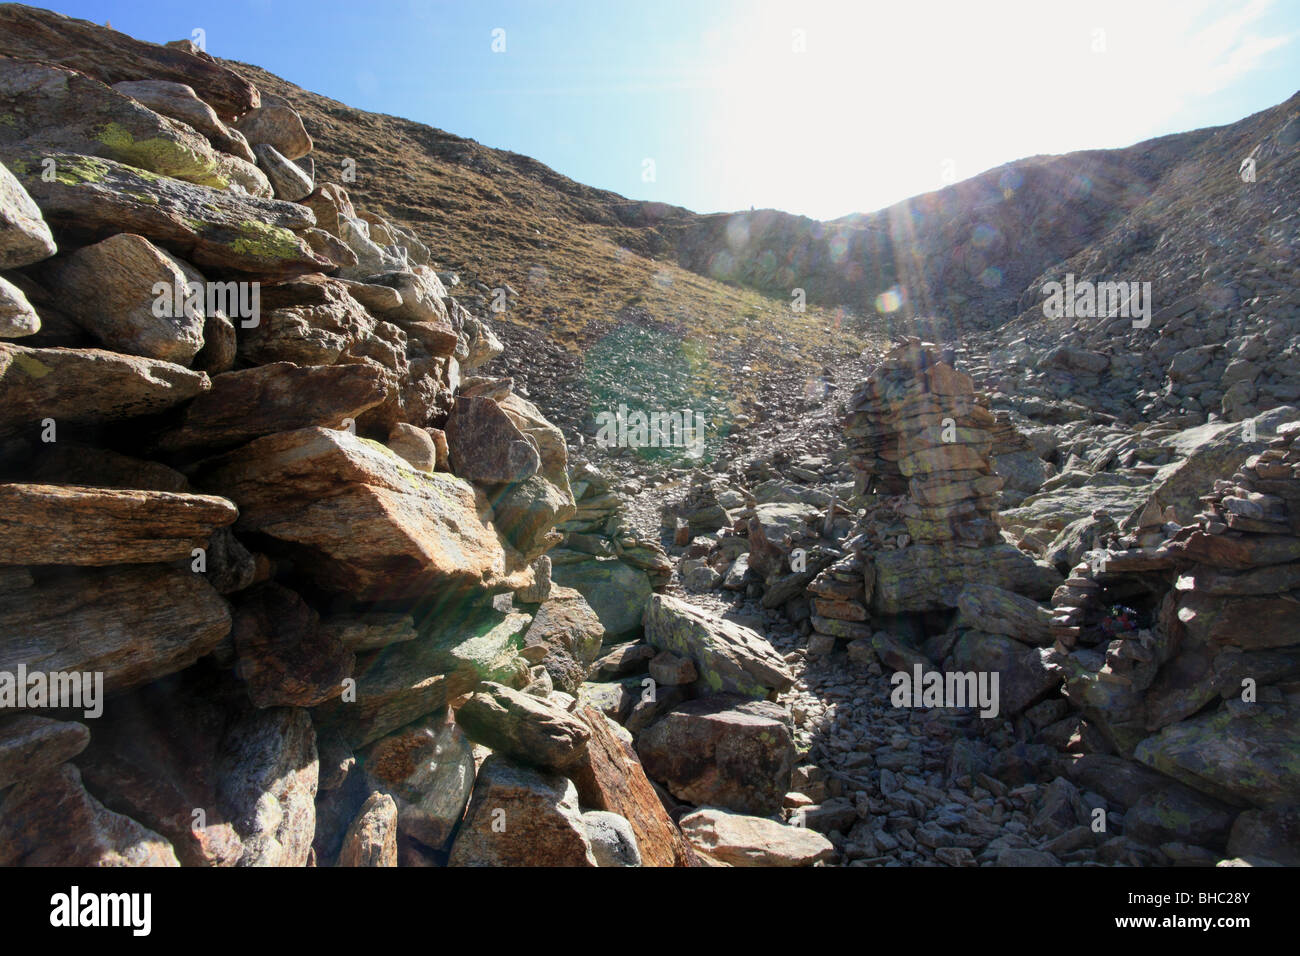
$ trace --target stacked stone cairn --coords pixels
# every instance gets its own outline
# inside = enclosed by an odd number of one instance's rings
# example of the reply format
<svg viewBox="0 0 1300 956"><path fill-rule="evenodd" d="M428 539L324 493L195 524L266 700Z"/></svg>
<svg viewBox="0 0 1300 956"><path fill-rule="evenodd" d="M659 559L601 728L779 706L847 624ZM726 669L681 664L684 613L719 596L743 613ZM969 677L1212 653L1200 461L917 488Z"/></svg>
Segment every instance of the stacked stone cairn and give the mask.
<svg viewBox="0 0 1300 956"><path fill-rule="evenodd" d="M1060 576L1002 541L997 519L997 500L1003 479L994 473L989 459L997 420L987 406L987 398L975 392L971 378L943 360L934 346L912 337L890 351L850 400L844 428L860 499L868 509L862 532L872 535L873 514L896 530L899 517L906 532L888 536L896 548L872 554L876 578L867 598L877 613L894 614L956 608L956 596L967 582L987 583L1046 599Z"/></svg>

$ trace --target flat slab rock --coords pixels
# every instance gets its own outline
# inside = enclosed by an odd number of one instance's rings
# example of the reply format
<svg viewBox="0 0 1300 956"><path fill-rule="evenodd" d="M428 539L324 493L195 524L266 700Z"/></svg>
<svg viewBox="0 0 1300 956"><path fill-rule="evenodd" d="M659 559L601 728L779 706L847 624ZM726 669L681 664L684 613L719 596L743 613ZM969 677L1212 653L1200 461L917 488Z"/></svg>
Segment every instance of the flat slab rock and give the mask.
<svg viewBox="0 0 1300 956"><path fill-rule="evenodd" d="M835 847L824 836L810 829L785 825L766 818L733 813L713 808L704 808L680 818L682 833L695 849L722 863L746 867L794 867L809 866L832 855Z"/></svg>
<svg viewBox="0 0 1300 956"><path fill-rule="evenodd" d="M341 431L314 427L262 437L214 461L196 482L200 488L232 499L241 511L235 530L268 535L290 547L301 567L319 587L346 592L359 599L390 600L421 597L438 588L471 591L524 585L532 570L512 568L517 578L512 580L506 566L507 557L471 485L447 473L422 474L384 446Z"/></svg>
<svg viewBox="0 0 1300 956"><path fill-rule="evenodd" d="M67 153L8 155L8 165L34 199L51 226L78 241L95 241L123 232L139 234L201 268L221 272L251 273L264 278L290 276L332 270L335 264L319 256L293 231L315 226L314 214L305 206L165 178L106 158ZM42 178L43 160L54 160L55 177L49 182Z"/></svg>
<svg viewBox="0 0 1300 956"><path fill-rule="evenodd" d="M269 434L313 426L339 428L347 418L356 419L365 411L383 402L388 390L382 368L366 364L300 366L286 361L214 375L211 389L186 406L180 427L163 435L158 446L169 451L197 448L208 450L238 445Z"/></svg>
<svg viewBox="0 0 1300 956"><path fill-rule="evenodd" d="M227 499L206 495L43 484L0 484L0 564L53 564L88 565L143 564L191 558L193 548L205 548L215 529L234 523L238 511Z"/></svg>
<svg viewBox="0 0 1300 956"><path fill-rule="evenodd" d="M992 585L1046 602L1062 579L1055 569L1040 563L1011 545L1002 544L981 548L935 545L914 545L899 549L879 552L874 556L876 572L872 611L877 614L915 613L956 607L958 594L969 584Z"/></svg>
<svg viewBox="0 0 1300 956"><path fill-rule="evenodd" d="M208 375L165 362L95 349L36 348L0 343L0 434L28 429L35 438L47 418L58 424L100 424L156 413L196 396L210 387Z"/></svg>
<svg viewBox="0 0 1300 956"><path fill-rule="evenodd" d="M0 670L15 672L21 662L28 670L104 672L104 689L110 692L140 685L186 667L213 650L231 630L230 607L200 574L157 565L135 565L109 569L81 569L56 572L27 587L0 591Z"/></svg>
<svg viewBox="0 0 1300 956"><path fill-rule="evenodd" d="M790 687L794 680L783 660L767 640L749 628L711 615L679 599L667 595L652 594L646 604L643 622L646 642L659 649L671 651L694 662L699 675L695 686L703 693L733 692L760 699Z"/></svg>

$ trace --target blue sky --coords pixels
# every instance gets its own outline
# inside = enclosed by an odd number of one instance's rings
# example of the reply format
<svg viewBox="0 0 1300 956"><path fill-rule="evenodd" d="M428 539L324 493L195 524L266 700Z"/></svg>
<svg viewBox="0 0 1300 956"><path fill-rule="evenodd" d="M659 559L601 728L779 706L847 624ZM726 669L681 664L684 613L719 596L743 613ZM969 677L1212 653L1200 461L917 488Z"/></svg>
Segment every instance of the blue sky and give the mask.
<svg viewBox="0 0 1300 956"><path fill-rule="evenodd" d="M703 212L772 207L824 219L875 209L1023 156L1126 145L1166 133L1226 123L1282 101L1300 89L1300 3L1295 0L1096 0L1088 3L1029 0L786 2L782 0L623 0L504 2L488 0L60 0L49 7L161 43L203 30L208 52L261 66L305 88L359 108L404 116L492 146L530 155L571 178L634 198L669 202Z"/></svg>

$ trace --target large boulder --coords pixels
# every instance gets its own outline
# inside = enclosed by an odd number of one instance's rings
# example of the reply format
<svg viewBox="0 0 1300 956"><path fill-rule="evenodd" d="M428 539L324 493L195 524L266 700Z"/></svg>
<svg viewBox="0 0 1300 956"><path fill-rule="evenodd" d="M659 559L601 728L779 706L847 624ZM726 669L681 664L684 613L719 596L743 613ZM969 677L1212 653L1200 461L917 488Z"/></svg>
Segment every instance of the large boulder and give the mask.
<svg viewBox="0 0 1300 956"><path fill-rule="evenodd" d="M514 763L504 756L493 754L482 763L467 813L451 849L449 866L526 866L593 867L597 864L581 815L577 793L571 780Z"/></svg>
<svg viewBox="0 0 1300 956"><path fill-rule="evenodd" d="M957 605L959 610L958 625L1004 635L1030 645L1043 646L1053 643L1051 628L1052 612L1050 608L1015 593L990 585L969 584L958 594Z"/></svg>
<svg viewBox="0 0 1300 956"><path fill-rule="evenodd" d="M289 362L278 362L248 369L223 373L212 377L211 389L186 406L180 425L162 436L159 447L171 451L190 449L213 450L240 444L265 435L317 425L335 429L383 401L388 391L383 369L367 364L355 364L300 367Z"/></svg>
<svg viewBox="0 0 1300 956"><path fill-rule="evenodd" d="M215 460L198 481L200 487L225 494L241 508L236 530L261 533L282 542L317 585L365 599L419 598L435 588L471 591L487 588L507 589L524 584L528 569L506 568L507 556L493 531L485 505L465 481L445 473L424 474L385 447L342 431L314 427L262 437Z"/></svg>
<svg viewBox="0 0 1300 956"><path fill-rule="evenodd" d="M582 595L574 589L554 585L545 600L541 603L524 638L524 647L539 646L546 648L541 663L546 669L556 689L573 694L587 677L600 652L605 629L594 611Z"/></svg>
<svg viewBox="0 0 1300 956"><path fill-rule="evenodd" d="M57 64L110 84L128 80L153 79L168 80L190 86L224 118L232 119L261 104L258 89L237 73L210 57L172 46L162 46L136 39L111 28L26 5L0 4L0 55Z"/></svg>
<svg viewBox="0 0 1300 956"><path fill-rule="evenodd" d="M1151 481L1153 488L1131 511L1123 523L1126 528L1135 528L1140 514L1153 503L1161 513L1172 506L1179 523L1188 524L1201 509L1200 498L1216 480L1229 476L1243 464L1247 458L1264 450L1280 425L1300 419L1300 409L1290 406L1281 406L1240 422L1214 422L1185 430L1165 439L1173 448L1177 458L1159 469Z"/></svg>
<svg viewBox="0 0 1300 956"><path fill-rule="evenodd" d="M540 457L537 449L514 424L496 402L488 398L462 396L457 399L445 427L452 470L459 476L479 484L493 485L523 482L535 474L540 466Z"/></svg>
<svg viewBox="0 0 1300 956"><path fill-rule="evenodd" d="M370 796L345 834L337 865L341 867L397 867L398 809L391 795L377 792Z"/></svg>
<svg viewBox="0 0 1300 956"><path fill-rule="evenodd" d="M517 761L561 772L582 758L591 732L584 723L551 700L523 693L494 682L485 682L457 711L457 722L472 740Z"/></svg>
<svg viewBox="0 0 1300 956"><path fill-rule="evenodd" d="M89 744L90 734L87 725L73 721L60 721L29 714L21 714L0 720L0 791L22 779L39 776L78 755Z"/></svg>
<svg viewBox="0 0 1300 956"><path fill-rule="evenodd" d="M955 643L947 663L946 670L980 674L998 674L997 706L999 716L1016 714L1039 700L1060 683L1060 675L1048 666L1045 657L1050 652L1046 649L1026 647L1023 643L1000 634L989 634L978 631L967 631Z"/></svg>
<svg viewBox="0 0 1300 956"><path fill-rule="evenodd" d="M1278 807L1294 803L1296 793L1300 791L1300 763L1294 743L1300 735L1300 695L1292 692L1282 704L1230 702L1211 712L1172 724L1137 745L1134 758L1212 797L1237 806Z"/></svg>
<svg viewBox="0 0 1300 956"><path fill-rule="evenodd" d="M91 746L78 760L88 788L120 812L126 813L169 838L184 866L305 866L312 842L319 771L315 732L307 711L297 708L253 709L229 678L195 670L152 684L121 700L96 726Z"/></svg>
<svg viewBox="0 0 1300 956"><path fill-rule="evenodd" d="M578 761L567 771L584 806L619 814L629 822L639 847L643 866L695 866L695 858L644 772L629 733L604 715L589 707L581 707L574 714L585 723L590 733L588 745Z"/></svg>
<svg viewBox="0 0 1300 956"><path fill-rule="evenodd" d="M363 752L366 776L369 786L390 796L396 803L396 824L402 833L435 850L445 848L464 813L474 785L476 771L472 745L462 729L443 712L431 715L378 740Z"/></svg>
<svg viewBox="0 0 1300 956"><path fill-rule="evenodd" d="M248 163L254 163L255 157L245 137L237 131L232 131L218 116L215 110L200 98L190 85L166 80L136 80L113 83L113 89L132 98L157 113L184 123L206 137L216 149Z"/></svg>
<svg viewBox="0 0 1300 956"><path fill-rule="evenodd" d="M111 811L84 790L77 767L65 764L46 773L30 776L10 789L0 803L0 866L52 866L75 867L127 866L173 867L180 866L172 847L165 838L130 818Z"/></svg>
<svg viewBox="0 0 1300 956"><path fill-rule="evenodd" d="M56 252L56 245L49 227L45 222L36 203L6 166L0 162L0 269L9 269L27 265L49 258Z"/></svg>
<svg viewBox="0 0 1300 956"><path fill-rule="evenodd" d="M636 747L647 775L663 784L676 798L697 805L714 806L746 814L767 815L779 813L797 755L784 709L770 702L749 700L738 695L720 695L687 702L674 708L640 735Z"/></svg>
<svg viewBox="0 0 1300 956"><path fill-rule="evenodd" d="M229 184L220 174L212 145L191 127L160 115L129 96L83 74L58 67L0 56L0 113L9 119L0 125L0 156L66 153L105 157L154 174L220 188Z"/></svg>
<svg viewBox="0 0 1300 956"><path fill-rule="evenodd" d="M646 602L652 593L650 579L644 571L634 568L615 558L608 558L553 565L552 576L555 583L574 589L581 593L596 614L605 630L605 640L633 633L640 628Z"/></svg>
<svg viewBox="0 0 1300 956"><path fill-rule="evenodd" d="M175 289L185 290L190 282L202 283L202 276L140 236L123 233L77 250L45 269L45 279L52 292L63 301L66 314L111 350L189 366L204 346L205 304L190 303L185 296L175 296ZM159 297L156 286L165 289Z"/></svg>
<svg viewBox="0 0 1300 956"><path fill-rule="evenodd" d="M784 661L761 635L749 628L711 615L679 599L666 595L652 594L647 602L643 619L646 641L656 648L673 652L694 662L698 677L694 687L701 693L735 693L761 699L789 688L794 681Z"/></svg>

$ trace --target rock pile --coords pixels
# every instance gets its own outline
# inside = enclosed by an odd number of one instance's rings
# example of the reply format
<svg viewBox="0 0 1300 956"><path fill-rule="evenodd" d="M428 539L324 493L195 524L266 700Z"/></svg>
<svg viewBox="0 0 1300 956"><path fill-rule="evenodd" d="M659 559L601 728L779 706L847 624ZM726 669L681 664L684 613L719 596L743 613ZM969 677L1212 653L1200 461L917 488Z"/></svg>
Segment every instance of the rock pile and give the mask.
<svg viewBox="0 0 1300 956"><path fill-rule="evenodd" d="M47 12L6 4L0 13L0 595L0 863L99 865L692 865L696 858L648 782L629 737L600 713L574 704L609 629L577 591L550 583L547 554L576 513L564 436L505 379L467 375L502 349L489 329L447 292L426 248L406 226L357 210L342 186L319 178L299 113L185 42L167 49ZM605 521L627 569L667 562ZM591 480L578 486L594 522Z"/></svg>
<svg viewBox="0 0 1300 956"><path fill-rule="evenodd" d="M1055 667L1065 678L1064 693L1092 727L1091 746L1136 760L1160 772L1162 801L1176 801L1183 818L1178 827L1156 820L1148 829L1151 842L1179 841L1222 854L1278 860L1294 858L1298 847L1276 811L1292 803L1300 783L1292 757L1300 728L1300 638L1292 622L1300 600L1300 423L1282 424L1264 450L1248 457L1231 479L1217 480L1191 525L1168 523L1155 501L1136 519L1134 532L1112 535L1076 569L1054 596ZM1272 833L1274 846L1259 843L1260 832ZM1155 816L1155 796L1141 806Z"/></svg>
<svg viewBox="0 0 1300 956"><path fill-rule="evenodd" d="M638 628L644 603L652 591L662 589L671 575L671 563L660 543L638 535L627 521L624 498L601 471L587 462L576 463L570 475L577 513L557 527L563 535L562 541L549 555L554 579L581 592L595 609L611 640L629 635Z"/></svg>

